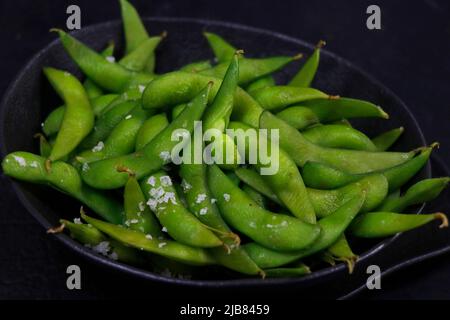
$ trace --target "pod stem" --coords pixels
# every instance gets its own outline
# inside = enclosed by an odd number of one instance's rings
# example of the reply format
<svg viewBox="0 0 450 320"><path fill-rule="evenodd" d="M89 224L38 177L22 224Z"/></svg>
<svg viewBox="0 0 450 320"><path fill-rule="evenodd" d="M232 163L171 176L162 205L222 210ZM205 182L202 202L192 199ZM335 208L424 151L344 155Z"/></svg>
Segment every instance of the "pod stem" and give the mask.
<svg viewBox="0 0 450 320"><path fill-rule="evenodd" d="M52 161L50 159L46 159L45 162L45 168L47 173L50 173L51 169Z"/></svg>
<svg viewBox="0 0 450 320"><path fill-rule="evenodd" d="M322 40L318 40L320 41L317 43L315 48L317 49L321 49L326 45L326 41Z"/></svg>
<svg viewBox="0 0 450 320"><path fill-rule="evenodd" d="M135 176L135 172L128 168L128 167L123 166L119 166L115 169L119 172L127 173L130 177L134 177Z"/></svg>
<svg viewBox="0 0 450 320"><path fill-rule="evenodd" d="M435 218L441 220L441 224L439 226L440 229L445 228L447 228L449 224L447 216L443 213L439 212L434 214Z"/></svg>
<svg viewBox="0 0 450 320"><path fill-rule="evenodd" d="M292 58L293 61L300 60L302 57L303 59L303 54L301 53L297 53L299 54L294 55Z"/></svg>
<svg viewBox="0 0 450 320"><path fill-rule="evenodd" d="M62 233L65 227L65 225L63 222L61 225L54 227L50 228L45 232L48 234L55 234Z"/></svg>

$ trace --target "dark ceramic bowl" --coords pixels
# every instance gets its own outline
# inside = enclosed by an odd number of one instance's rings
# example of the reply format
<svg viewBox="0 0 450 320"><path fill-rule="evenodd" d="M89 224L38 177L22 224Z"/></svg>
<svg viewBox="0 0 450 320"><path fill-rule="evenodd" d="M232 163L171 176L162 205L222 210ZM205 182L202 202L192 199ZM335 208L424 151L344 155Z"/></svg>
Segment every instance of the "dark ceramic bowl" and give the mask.
<svg viewBox="0 0 450 320"><path fill-rule="evenodd" d="M187 63L213 56L202 35L202 31L209 30L222 35L239 48L244 48L248 56L260 57L271 55L293 55L301 52L309 54L313 50L313 46L302 41L281 34L234 24L188 19L153 18L144 20L146 25L153 35L168 30L169 37L163 41L157 52L157 72L161 73L176 69ZM1 104L0 139L2 156L15 150L38 151L37 142L32 136L40 130L40 125L50 110L58 105L58 99L43 76L42 67L49 66L64 69L79 75L79 71L65 52L59 41L55 40L33 57L11 84L6 93ZM391 116L390 121L373 119L354 122L370 136L395 127L404 126L407 133L397 143L395 148L399 150L410 150L416 147L425 145L424 137L414 117L402 101L380 83L347 61L323 49L320 66L314 86L331 94L366 99L382 106ZM348 275L343 264L332 267L325 267L303 278L289 279L270 279L242 278L223 270L204 276L189 280L169 278L149 271L110 260L93 252L78 243L65 234L60 234L55 236L68 247L90 260L102 265L145 279L181 285L216 288L275 286L286 284L299 288L311 287L317 284L352 277ZM12 185L25 206L44 228L55 226L61 217L71 218L79 211L79 203L49 188L16 181L12 181ZM115 21L84 28L73 35L98 51L109 41L114 39L120 55L123 42L120 22ZM361 254L359 264L376 255L378 259L383 259L383 249L395 242L396 236L379 242L369 242L356 243L357 252ZM277 75L277 82L284 83L298 70L299 64L292 64ZM431 176L429 165L417 177L426 178Z"/></svg>

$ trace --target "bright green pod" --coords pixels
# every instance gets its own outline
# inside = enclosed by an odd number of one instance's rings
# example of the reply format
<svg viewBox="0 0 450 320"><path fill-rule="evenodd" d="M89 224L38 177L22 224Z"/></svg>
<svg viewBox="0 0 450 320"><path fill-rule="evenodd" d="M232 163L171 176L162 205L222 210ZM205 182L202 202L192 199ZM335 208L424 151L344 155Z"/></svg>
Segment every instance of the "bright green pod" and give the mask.
<svg viewBox="0 0 450 320"><path fill-rule="evenodd" d="M332 148L337 148L357 150L376 151L378 150L372 141L365 134L353 128L340 125L319 125L303 131L302 134L305 138L311 142L320 146Z"/></svg>
<svg viewBox="0 0 450 320"><path fill-rule="evenodd" d="M242 190L255 202L261 207L264 208L266 208L266 201L264 196L256 190L248 185L246 184L242 186Z"/></svg>
<svg viewBox="0 0 450 320"><path fill-rule="evenodd" d="M88 78L83 82L83 85L89 98L92 99L100 96L103 95L103 91L95 82ZM101 55L106 58L106 57L113 56L114 48L115 46L113 42L110 42L106 48L101 52Z"/></svg>
<svg viewBox="0 0 450 320"><path fill-rule="evenodd" d="M276 116L284 121L293 127L299 130L302 130L312 125L318 124L320 122L318 118L315 113L308 108L299 106L290 107L283 110L277 113Z"/></svg>
<svg viewBox="0 0 450 320"><path fill-rule="evenodd" d="M407 207L414 205L428 202L438 197L444 188L448 185L450 179L448 176L443 178L439 178L427 179L420 181L409 188L402 196L398 197L391 197L385 200L381 206L376 211L395 212L401 212Z"/></svg>
<svg viewBox="0 0 450 320"><path fill-rule="evenodd" d="M313 53L306 61L296 75L292 79L289 83L290 86L303 87L309 87L313 80L318 68L320 59L320 52L321 48L325 45L325 42L321 40L317 45Z"/></svg>
<svg viewBox="0 0 450 320"><path fill-rule="evenodd" d="M231 60L237 49L229 43L224 39L218 35L214 33L208 32L204 32L203 34L207 40L210 46L213 51L215 57L219 63L226 62Z"/></svg>
<svg viewBox="0 0 450 320"><path fill-rule="evenodd" d="M279 268L265 269L264 271L266 275L266 277L270 278L287 277L299 277L304 276L311 273L311 271L308 266L304 265L298 265L300 266L292 267Z"/></svg>
<svg viewBox="0 0 450 320"><path fill-rule="evenodd" d="M63 228L69 230L70 236L83 244L104 255L114 260L116 260L134 265L143 265L144 260L136 249L126 246L120 242L108 238L104 235L96 228L89 224L78 223L74 223L61 218L60 223L65 227Z"/></svg>
<svg viewBox="0 0 450 320"><path fill-rule="evenodd" d="M316 239L319 236L320 228L312 224L305 223L298 219L293 217L281 214L274 214L257 205L246 193L234 185L218 167L214 165L208 167L208 184L215 199L216 198L219 209L227 223L234 228L258 243L274 250L280 250L284 251L297 250L310 246Z"/></svg>
<svg viewBox="0 0 450 320"><path fill-rule="evenodd" d="M149 208L146 203L146 198L138 182L134 176L131 174L125 186L123 195L124 199L124 209L125 217L124 224L131 229L139 231L157 238L165 236L161 230L161 227L158 221Z"/></svg>
<svg viewBox="0 0 450 320"><path fill-rule="evenodd" d="M322 99L326 101L334 98L327 94L319 90L311 88L302 88L286 86L273 86L271 87L262 88L251 92L252 97L266 110L270 110L279 111L289 106L311 100Z"/></svg>
<svg viewBox="0 0 450 320"><path fill-rule="evenodd" d="M318 225L321 227L321 232L318 238L310 247L300 251L283 252L271 250L256 243L251 243L244 245L245 249L256 264L264 269L278 267L319 252L327 248L338 240L359 212L365 200L364 193L351 199L345 203L334 212L325 218L318 221Z"/></svg>
<svg viewBox="0 0 450 320"><path fill-rule="evenodd" d="M293 61L299 59L299 56L290 57L286 56L275 56L277 57L262 58L258 59L246 58L240 60L239 85L245 85L250 83L260 78L271 74L283 68L288 64ZM207 76L211 76L219 78L223 78L229 65L228 61L217 64L218 65L200 72L202 74Z"/></svg>
<svg viewBox="0 0 450 320"><path fill-rule="evenodd" d="M208 60L201 60L199 61L193 62L186 65L185 65L179 69L180 71L189 72L199 72L212 68L211 62ZM234 50L233 53L234 55Z"/></svg>
<svg viewBox="0 0 450 320"><path fill-rule="evenodd" d="M353 273L354 267L356 262L359 257L353 252L346 238L345 234L342 234L337 241L328 248L324 255L329 257L333 260L345 262L347 265L348 270L350 274Z"/></svg>
<svg viewBox="0 0 450 320"><path fill-rule="evenodd" d="M181 243L195 247L211 248L221 246L223 243L212 231L203 224L189 211L184 207L173 185L171 178L164 172L159 171L141 180L141 187L148 200L147 204L157 217L164 229L172 238Z"/></svg>
<svg viewBox="0 0 450 320"><path fill-rule="evenodd" d="M373 138L372 141L379 151L383 151L387 150L397 141L404 131L404 127L400 127L385 132Z"/></svg>
<svg viewBox="0 0 450 320"><path fill-rule="evenodd" d="M142 149L154 138L163 130L169 125L169 123L165 114L163 113L152 116L143 123L137 134L136 139L135 150L137 151Z"/></svg>
<svg viewBox="0 0 450 320"><path fill-rule="evenodd" d="M118 166L127 168L133 172L138 180L147 175L158 170L171 161L171 150L181 142L171 140L174 130L179 129L184 129L192 134L194 127L194 122L201 118L206 107L212 82L207 87L202 90L192 102L188 104L185 110L168 126L163 130L141 150L129 155L96 161L90 165L88 170L82 172L82 179L89 185L99 189L114 189L125 185L128 177L126 173L117 171Z"/></svg>
<svg viewBox="0 0 450 320"><path fill-rule="evenodd" d="M251 92L259 89L277 85L276 84L274 79L271 75L267 75L267 76L257 79L246 86L245 90L248 92Z"/></svg>
<svg viewBox="0 0 450 320"><path fill-rule="evenodd" d="M184 263L191 265L208 265L215 264L214 260L206 250L202 248L196 248L185 245L172 240L152 238L149 237L144 233L137 231L128 229L112 224L95 219L84 214L81 215L84 220L112 238L125 244L138 249L156 254Z"/></svg>
<svg viewBox="0 0 450 320"><path fill-rule="evenodd" d="M408 181L426 164L435 145L430 147L419 149L419 154L403 163L392 167L375 171L371 173L355 174L349 174L344 171L336 169L328 165L316 162L307 162L302 169L302 176L307 186L319 189L335 189L356 181L364 177L373 173L383 174L387 178L389 186L389 193L397 190Z"/></svg>
<svg viewBox="0 0 450 320"><path fill-rule="evenodd" d="M154 52L156 48L160 42L165 36L165 34L160 35L162 36L150 37L144 40L139 46L129 53L122 58L119 62L119 64L128 69L132 71L138 72L143 71L148 63L152 56L154 56Z"/></svg>
<svg viewBox="0 0 450 320"><path fill-rule="evenodd" d="M45 137L44 135L40 134L39 135L39 152L40 156L45 157L43 158L48 158L49 154L50 155L52 147L51 145Z"/></svg>
<svg viewBox="0 0 450 320"><path fill-rule="evenodd" d="M403 163L412 158L416 152L403 153L399 152L371 152L367 151L326 148L315 145L308 141L300 132L266 110L260 117L260 128L271 129L279 129L280 146L288 153L298 166L303 166L309 161L313 161L326 164L349 173L365 173L383 169Z"/></svg>
<svg viewBox="0 0 450 320"><path fill-rule="evenodd" d="M448 227L448 220L445 214L441 213L425 214L404 214L389 212L369 212L360 216L350 225L349 232L354 236L364 238L371 238L386 237L394 235L398 233L408 231L417 228L435 220L441 221L439 228Z"/></svg>
<svg viewBox="0 0 450 320"><path fill-rule="evenodd" d="M80 82L74 76L67 72L51 68L45 68L44 72L53 87L64 101L66 106L60 129L57 135L56 140L48 159L52 161L58 160L71 153L89 133L94 125L94 114L85 90Z"/></svg>
<svg viewBox="0 0 450 320"><path fill-rule="evenodd" d="M40 184L48 185L77 199L89 207L100 216L111 223L119 224L123 222L123 208L118 202L99 191L91 188L83 184L77 170L72 166L64 162L58 161L53 162L50 172L46 170L45 166L46 158L26 152L14 152L7 155L2 162L2 168L4 173L9 176L24 181Z"/></svg>
<svg viewBox="0 0 450 320"><path fill-rule="evenodd" d="M276 195L269 186L259 173L254 170L246 168L241 167L234 170L236 175L240 180L268 198L272 201L281 205L282 204Z"/></svg>

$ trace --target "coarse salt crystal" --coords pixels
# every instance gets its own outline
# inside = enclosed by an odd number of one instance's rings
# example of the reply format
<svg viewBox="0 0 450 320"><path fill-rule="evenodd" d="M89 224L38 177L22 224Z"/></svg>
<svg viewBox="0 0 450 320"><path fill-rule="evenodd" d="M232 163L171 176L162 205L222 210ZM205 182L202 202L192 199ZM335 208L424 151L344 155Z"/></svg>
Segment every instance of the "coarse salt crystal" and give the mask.
<svg viewBox="0 0 450 320"><path fill-rule="evenodd" d="M154 239L153 238L151 234L146 234L145 237L146 238L150 240Z"/></svg>
<svg viewBox="0 0 450 320"><path fill-rule="evenodd" d="M167 243L166 242L162 242L158 244L159 249L160 248L163 248Z"/></svg>
<svg viewBox="0 0 450 320"><path fill-rule="evenodd" d="M108 62L113 63L115 62L115 57L113 56L109 56L105 57L105 58Z"/></svg>
<svg viewBox="0 0 450 320"><path fill-rule="evenodd" d="M146 87L143 85L139 85L138 88L140 93L143 93Z"/></svg>
<svg viewBox="0 0 450 320"><path fill-rule="evenodd" d="M147 181L147 185L148 184L152 186L155 186L155 178L154 176L150 176Z"/></svg>
<svg viewBox="0 0 450 320"><path fill-rule="evenodd" d="M166 227L163 227L162 230L162 232L168 232Z"/></svg>
<svg viewBox="0 0 450 320"><path fill-rule="evenodd" d="M92 148L92 152L97 152L101 151L104 147L104 145L103 141L99 141L97 145Z"/></svg>
<svg viewBox="0 0 450 320"><path fill-rule="evenodd" d="M160 178L160 182L162 186L172 186L172 182L170 177L166 175L167 176L161 176Z"/></svg>
<svg viewBox="0 0 450 320"><path fill-rule="evenodd" d="M196 203L200 203L204 201L207 197L207 195L205 194L198 194L196 199Z"/></svg>
<svg viewBox="0 0 450 320"><path fill-rule="evenodd" d="M228 202L230 201L231 197L229 194L225 193L223 196L225 201Z"/></svg>
<svg viewBox="0 0 450 320"><path fill-rule="evenodd" d="M209 208L205 207L201 209L200 208L199 214L202 215L206 215L208 211L208 209Z"/></svg>
<svg viewBox="0 0 450 320"><path fill-rule="evenodd" d="M75 224L82 224L81 219L79 218L74 218L73 221Z"/></svg>
<svg viewBox="0 0 450 320"><path fill-rule="evenodd" d="M131 116L133 115L128 115L124 118L127 120L133 117Z"/></svg>

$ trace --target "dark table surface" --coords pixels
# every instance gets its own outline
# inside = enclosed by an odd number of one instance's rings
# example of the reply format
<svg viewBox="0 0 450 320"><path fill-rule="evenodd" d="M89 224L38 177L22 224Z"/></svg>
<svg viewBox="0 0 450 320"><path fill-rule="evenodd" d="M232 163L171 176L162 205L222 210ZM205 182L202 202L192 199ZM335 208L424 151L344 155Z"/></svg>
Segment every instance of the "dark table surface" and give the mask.
<svg viewBox="0 0 450 320"><path fill-rule="evenodd" d="M373 2L363 1L302 1L298 0L266 1L235 0L219 1L154 1L133 1L143 16L191 17L235 22L276 31L314 43L321 39L327 40L327 49L351 61L373 75L396 93L412 111L422 128L428 142L439 141L443 146L437 153L443 163L450 163L450 138L448 126L450 105L448 97L450 85L450 40L450 3L445 0L403 1L377 1L382 13L382 30L371 31L366 28L366 8ZM130 297L127 286L149 286L90 264L47 236L42 228L29 214L17 199L7 179L2 174L0 183L0 299L61 299ZM120 18L118 3L114 1L79 1L75 0L53 1L1 0L0 5L0 38L3 44L0 53L0 95L5 91L10 81L29 58L54 38L48 31L52 27L64 27L67 16L65 12L68 5L75 4L80 6L82 14L82 26ZM382 290L365 291L358 297L369 299L450 299L450 254L444 254L409 267L383 278ZM80 265L83 273L83 291L70 291L66 289L66 267L71 264Z"/></svg>

